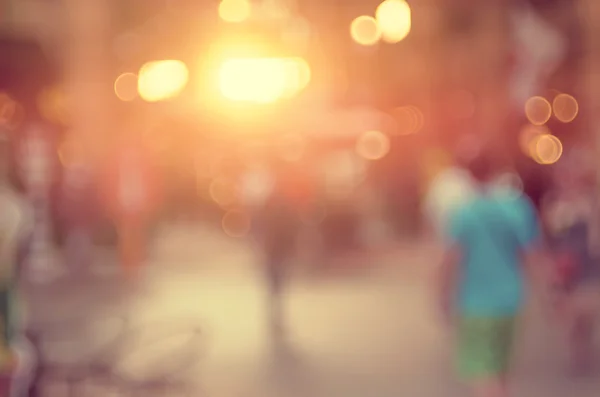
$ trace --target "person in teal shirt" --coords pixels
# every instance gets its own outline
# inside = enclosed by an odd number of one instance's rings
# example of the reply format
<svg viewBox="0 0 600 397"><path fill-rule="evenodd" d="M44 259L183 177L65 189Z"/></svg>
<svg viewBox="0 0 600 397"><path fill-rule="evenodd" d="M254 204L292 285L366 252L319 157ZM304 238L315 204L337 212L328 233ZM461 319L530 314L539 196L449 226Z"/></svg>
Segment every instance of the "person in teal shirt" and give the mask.
<svg viewBox="0 0 600 397"><path fill-rule="evenodd" d="M474 396L506 396L506 377L508 372L516 319L523 305L526 287L525 272L525 256L539 245L540 231L538 219L533 205L528 198L515 189L493 183L497 175L492 160L482 155L472 161L468 168L477 181L478 193L450 216L446 232L448 247L444 262L442 277L442 303L446 314L452 312L456 314L458 337L457 361L459 372L473 388Z"/></svg>

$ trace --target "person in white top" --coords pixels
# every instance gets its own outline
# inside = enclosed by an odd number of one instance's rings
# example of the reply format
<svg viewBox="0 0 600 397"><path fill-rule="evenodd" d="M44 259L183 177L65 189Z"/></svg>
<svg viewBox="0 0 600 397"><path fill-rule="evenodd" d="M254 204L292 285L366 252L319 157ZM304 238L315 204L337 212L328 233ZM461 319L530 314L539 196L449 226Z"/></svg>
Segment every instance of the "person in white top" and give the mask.
<svg viewBox="0 0 600 397"><path fill-rule="evenodd" d="M424 209L427 220L433 228L434 233L438 237L442 235L447 221L453 212L461 206L471 200L477 193L476 185L473 180L470 174L458 166L452 166L440 173L432 182L425 198Z"/></svg>
<svg viewBox="0 0 600 397"><path fill-rule="evenodd" d="M467 163L473 158L475 158L481 149L481 142L477 139L471 136L467 136L460 140L456 150L455 162L437 175L431 183L424 198L423 209L426 221L432 229L436 238L443 236L447 221L451 214L461 206L473 199L478 191L477 184L471 175L462 165Z"/></svg>

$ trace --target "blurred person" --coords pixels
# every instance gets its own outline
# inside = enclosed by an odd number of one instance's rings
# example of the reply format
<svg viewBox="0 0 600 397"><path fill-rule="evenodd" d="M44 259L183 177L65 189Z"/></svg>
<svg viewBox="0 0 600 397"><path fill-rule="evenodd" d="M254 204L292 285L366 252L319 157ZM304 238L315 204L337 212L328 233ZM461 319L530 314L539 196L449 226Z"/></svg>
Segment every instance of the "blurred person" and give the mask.
<svg viewBox="0 0 600 397"><path fill-rule="evenodd" d="M537 251L540 234L536 212L529 199L505 186L499 189L495 180L498 175L492 160L483 152L469 162L468 168L477 189L476 194L456 209L447 222L445 236L447 246L441 269L439 291L440 303L446 320L450 320L457 332L456 362L460 376L467 382L475 397L503 397L508 395L507 385L514 336L518 316L524 303L525 281L524 261L526 257Z"/></svg>
<svg viewBox="0 0 600 397"><path fill-rule="evenodd" d="M278 161L274 166L269 184L268 194L265 198L264 205L257 213L259 239L264 257L264 268L268 298L268 320L273 339L276 345L284 344L286 335L285 324L285 311L284 304L286 287L288 283L290 266L295 256L301 228L302 213L306 207L310 193L309 184L305 174L298 170L299 165Z"/></svg>
<svg viewBox="0 0 600 397"><path fill-rule="evenodd" d="M162 182L159 170L150 150L134 132L130 131L123 136L116 149L114 158L109 158L104 170L102 185L102 190L108 210L116 226L118 238L121 263L126 277L133 279L139 275L140 269L146 259L147 251L148 230L159 207L162 202Z"/></svg>
<svg viewBox="0 0 600 397"><path fill-rule="evenodd" d="M65 256L68 268L72 271L80 272L89 270L92 260L92 234L94 222L94 212L97 211L93 187L91 179L92 175L84 164L74 164L66 167L62 187L61 214L66 232L65 251Z"/></svg>
<svg viewBox="0 0 600 397"><path fill-rule="evenodd" d="M360 248L359 232L360 226L359 212L357 206L357 196L360 187L368 177L368 162L355 154L353 150L345 148L338 149L325 153L321 156L322 180L322 196L327 211L327 215L318 226L321 230L323 240L321 256L337 256Z"/></svg>
<svg viewBox="0 0 600 397"><path fill-rule="evenodd" d="M33 214L25 198L10 184L9 175L8 154L10 149L8 141L2 141L0 157L0 257L0 395L8 397L12 380L17 379L21 380L27 377L25 373L33 359L33 355L24 348L22 341L26 339L21 332L23 328L20 320L19 299L19 278L25 257L23 249L32 231L33 225Z"/></svg>
<svg viewBox="0 0 600 397"><path fill-rule="evenodd" d="M568 337L572 369L577 372L589 370L593 359L593 340L596 322L600 314L600 257L598 252L600 219L598 209L596 186L594 179L593 168L581 161L583 157L577 152L557 165L555 176L555 189L547 194L542 204L544 222L556 260L555 287L557 308L567 321Z"/></svg>

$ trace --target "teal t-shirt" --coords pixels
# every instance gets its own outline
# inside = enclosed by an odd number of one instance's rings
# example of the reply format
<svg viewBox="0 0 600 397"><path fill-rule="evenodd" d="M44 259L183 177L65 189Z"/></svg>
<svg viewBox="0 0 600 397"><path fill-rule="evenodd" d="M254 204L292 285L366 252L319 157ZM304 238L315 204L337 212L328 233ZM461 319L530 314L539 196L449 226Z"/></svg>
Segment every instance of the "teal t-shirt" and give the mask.
<svg viewBox="0 0 600 397"><path fill-rule="evenodd" d="M500 316L516 314L521 307L524 297L523 251L536 243L540 236L539 224L535 209L527 197L520 195L501 193L480 194L456 211L451 217L448 227L448 231L451 242L460 248L462 257L459 273L458 292L458 309L463 315L484 316Z"/></svg>

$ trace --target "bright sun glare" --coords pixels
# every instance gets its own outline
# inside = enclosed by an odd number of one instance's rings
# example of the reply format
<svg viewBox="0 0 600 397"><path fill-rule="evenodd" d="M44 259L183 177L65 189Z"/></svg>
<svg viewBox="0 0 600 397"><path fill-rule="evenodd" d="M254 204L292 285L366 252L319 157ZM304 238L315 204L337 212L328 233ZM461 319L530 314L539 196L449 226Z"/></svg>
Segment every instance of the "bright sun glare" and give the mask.
<svg viewBox="0 0 600 397"><path fill-rule="evenodd" d="M218 79L220 91L227 99L235 101L259 103L272 103L283 98L294 96L306 87L310 80L310 68L305 60L298 58L238 58L225 61L220 68Z"/></svg>
<svg viewBox="0 0 600 397"><path fill-rule="evenodd" d="M411 30L412 23L411 9L408 3L403 0L384 0L378 7L376 11L376 20L381 30L383 40L389 43L398 43L408 36Z"/></svg>
<svg viewBox="0 0 600 397"><path fill-rule="evenodd" d="M148 102L156 102L169 99L176 96L186 87L189 77L189 72L187 67L183 62L176 60L163 60L150 62L143 65L138 74L138 89L140 97Z"/></svg>

